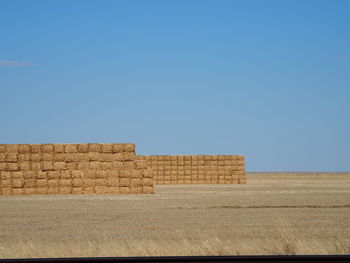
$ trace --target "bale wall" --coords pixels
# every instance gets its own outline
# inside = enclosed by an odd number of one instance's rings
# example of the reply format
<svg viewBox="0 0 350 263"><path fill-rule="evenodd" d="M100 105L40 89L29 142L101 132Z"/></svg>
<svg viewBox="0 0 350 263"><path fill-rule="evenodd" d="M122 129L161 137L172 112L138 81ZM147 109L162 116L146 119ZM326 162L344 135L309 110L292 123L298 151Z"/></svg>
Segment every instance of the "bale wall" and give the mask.
<svg viewBox="0 0 350 263"><path fill-rule="evenodd" d="M136 159L146 161L147 166L151 168L153 175L154 184L242 184L246 183L244 156L232 155L197 155L185 156L153 155L151 156L137 156Z"/></svg>
<svg viewBox="0 0 350 263"><path fill-rule="evenodd" d="M90 143L88 144L0 144L0 195L43 194L108 194L153 193L153 183L152 174L147 167L145 161L136 159L134 144L100 144Z"/></svg>

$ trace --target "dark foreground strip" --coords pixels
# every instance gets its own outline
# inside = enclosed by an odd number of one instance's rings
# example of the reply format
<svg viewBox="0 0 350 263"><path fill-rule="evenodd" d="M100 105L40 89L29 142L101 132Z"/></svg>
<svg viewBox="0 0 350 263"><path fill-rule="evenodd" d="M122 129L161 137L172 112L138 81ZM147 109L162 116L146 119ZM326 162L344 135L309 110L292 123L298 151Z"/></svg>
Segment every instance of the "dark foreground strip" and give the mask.
<svg viewBox="0 0 350 263"><path fill-rule="evenodd" d="M55 262L64 263L115 263L128 262L136 263L147 262L170 263L178 262L185 263L206 262L215 263L213 262L255 263L263 262L284 263L304 263L343 262L350 263L350 255L294 255L290 256L187 256L165 257L114 257L109 258L105 257L97 258L42 258L20 259L0 259L0 263L51 263Z"/></svg>

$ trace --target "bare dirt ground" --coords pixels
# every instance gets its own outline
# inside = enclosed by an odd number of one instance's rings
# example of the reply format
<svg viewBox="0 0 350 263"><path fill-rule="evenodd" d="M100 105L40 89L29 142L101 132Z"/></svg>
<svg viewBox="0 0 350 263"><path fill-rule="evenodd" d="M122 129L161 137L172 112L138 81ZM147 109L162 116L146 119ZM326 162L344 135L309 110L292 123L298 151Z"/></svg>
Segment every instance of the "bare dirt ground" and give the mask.
<svg viewBox="0 0 350 263"><path fill-rule="evenodd" d="M267 254L350 254L350 173L282 173L276 174L247 174L247 185L197 185L157 186L155 195L123 195L89 196L83 195L57 196L20 196L0 197L0 258L45 257L108 256L206 255Z"/></svg>

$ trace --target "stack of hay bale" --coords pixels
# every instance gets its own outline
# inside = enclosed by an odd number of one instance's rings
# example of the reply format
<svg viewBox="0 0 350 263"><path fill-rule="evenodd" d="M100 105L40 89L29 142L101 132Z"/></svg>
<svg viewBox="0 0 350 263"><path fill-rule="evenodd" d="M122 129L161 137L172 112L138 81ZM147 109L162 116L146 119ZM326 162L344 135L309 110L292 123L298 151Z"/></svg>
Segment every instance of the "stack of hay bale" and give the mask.
<svg viewBox="0 0 350 263"><path fill-rule="evenodd" d="M233 155L197 155L185 156L154 155L150 156L137 156L137 160L145 160L151 169L153 174L154 184L245 184L246 182L244 158L243 156Z"/></svg>
<svg viewBox="0 0 350 263"><path fill-rule="evenodd" d="M147 169L146 162L141 160L136 160L135 149L135 144L102 144L90 143L88 144L5 144L0 145L0 194L5 195L33 194L102 194L153 193L153 184L152 173Z"/></svg>

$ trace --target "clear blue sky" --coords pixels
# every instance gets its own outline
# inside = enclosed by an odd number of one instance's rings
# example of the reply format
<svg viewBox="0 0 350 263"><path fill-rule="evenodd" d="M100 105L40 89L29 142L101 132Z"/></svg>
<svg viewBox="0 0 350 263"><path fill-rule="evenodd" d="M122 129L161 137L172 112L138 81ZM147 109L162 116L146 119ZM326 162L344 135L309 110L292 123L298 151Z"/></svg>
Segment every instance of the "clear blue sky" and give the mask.
<svg viewBox="0 0 350 263"><path fill-rule="evenodd" d="M225 1L221 0L175 1L6 1L0 0L0 143L136 142L138 154L245 154L248 171L350 171L350 1L293 0L289 1Z"/></svg>

